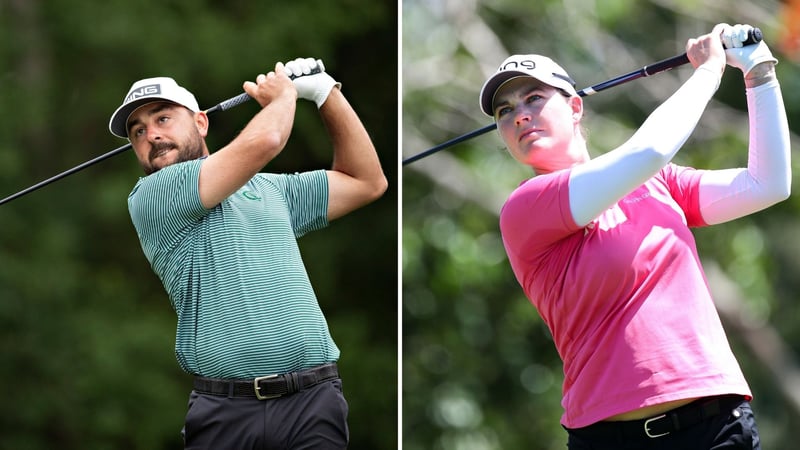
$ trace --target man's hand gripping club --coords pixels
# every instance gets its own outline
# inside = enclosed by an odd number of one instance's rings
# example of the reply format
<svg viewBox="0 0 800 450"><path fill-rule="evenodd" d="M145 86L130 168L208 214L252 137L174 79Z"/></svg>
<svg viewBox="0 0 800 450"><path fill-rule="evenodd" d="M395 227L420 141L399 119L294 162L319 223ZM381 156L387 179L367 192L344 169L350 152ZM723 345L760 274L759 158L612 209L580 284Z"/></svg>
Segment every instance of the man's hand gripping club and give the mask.
<svg viewBox="0 0 800 450"><path fill-rule="evenodd" d="M320 108L324 104L333 88L340 88L341 84L333 79L330 75L325 72L324 64L321 60L312 58L297 58L294 60L290 61L285 64L284 69L286 73L292 80L300 98L312 101Z"/></svg>

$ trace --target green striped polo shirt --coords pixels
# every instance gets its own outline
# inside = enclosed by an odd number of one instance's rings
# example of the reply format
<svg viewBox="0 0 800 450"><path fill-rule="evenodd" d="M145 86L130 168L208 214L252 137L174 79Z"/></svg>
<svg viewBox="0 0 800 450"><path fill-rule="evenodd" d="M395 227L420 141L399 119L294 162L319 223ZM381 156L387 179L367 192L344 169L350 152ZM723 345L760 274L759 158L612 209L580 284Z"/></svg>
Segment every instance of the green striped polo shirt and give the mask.
<svg viewBox="0 0 800 450"><path fill-rule="evenodd" d="M178 319L175 350L180 366L188 373L210 377L247 378L298 370L337 360L340 353L332 338L305 269L296 239L308 232L327 226L328 186L325 170L294 174L258 174L232 196L210 210L202 207L197 186L202 159L171 165L139 180L128 197L129 211L145 255L166 289Z"/></svg>

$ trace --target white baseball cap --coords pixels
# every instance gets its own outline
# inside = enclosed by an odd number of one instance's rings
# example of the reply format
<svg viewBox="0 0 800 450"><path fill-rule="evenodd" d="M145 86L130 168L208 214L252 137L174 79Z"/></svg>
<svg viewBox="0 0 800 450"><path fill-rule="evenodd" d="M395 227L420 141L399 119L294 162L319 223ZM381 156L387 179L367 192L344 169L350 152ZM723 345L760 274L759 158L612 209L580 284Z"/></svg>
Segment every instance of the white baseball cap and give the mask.
<svg viewBox="0 0 800 450"><path fill-rule="evenodd" d="M171 77L154 77L140 80L134 83L128 92L121 106L112 114L109 124L109 129L112 134L122 138L128 138L127 123L129 116L138 108L148 103L156 101L169 101L183 106L196 113L200 111L198 103L193 94L176 83Z"/></svg>
<svg viewBox="0 0 800 450"><path fill-rule="evenodd" d="M489 116L493 116L493 103L497 90L506 82L513 78L524 76L530 76L550 86L561 89L573 95L577 95L575 83L563 68L546 56L530 54L526 55L513 55L507 58L500 66L496 73L485 82L480 93L480 105L483 112Z"/></svg>

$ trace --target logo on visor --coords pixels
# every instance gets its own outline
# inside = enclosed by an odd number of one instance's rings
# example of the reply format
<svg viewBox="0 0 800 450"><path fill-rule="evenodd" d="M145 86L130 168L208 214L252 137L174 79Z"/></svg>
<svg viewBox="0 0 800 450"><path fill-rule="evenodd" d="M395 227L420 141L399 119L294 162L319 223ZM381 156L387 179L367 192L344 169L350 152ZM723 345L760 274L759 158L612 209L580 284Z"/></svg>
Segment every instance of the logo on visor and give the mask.
<svg viewBox="0 0 800 450"><path fill-rule="evenodd" d="M154 84L141 87L140 88L130 92L128 96L125 100L125 103L144 97L161 94L160 84Z"/></svg>
<svg viewBox="0 0 800 450"><path fill-rule="evenodd" d="M519 61L512 61L508 62L500 67L500 71L519 69L528 70L532 70L536 68L536 63L532 60L521 60Z"/></svg>

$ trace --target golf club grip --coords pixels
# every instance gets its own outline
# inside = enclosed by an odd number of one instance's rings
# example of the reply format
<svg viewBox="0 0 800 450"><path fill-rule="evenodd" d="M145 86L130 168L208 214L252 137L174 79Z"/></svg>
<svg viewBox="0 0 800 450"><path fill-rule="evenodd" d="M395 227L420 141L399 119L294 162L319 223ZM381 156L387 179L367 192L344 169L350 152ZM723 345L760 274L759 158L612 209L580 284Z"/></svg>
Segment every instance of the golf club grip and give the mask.
<svg viewBox="0 0 800 450"><path fill-rule="evenodd" d="M763 40L763 34L760 28L754 27L748 31L748 37L743 43L744 46L750 45L757 44Z"/></svg>
<svg viewBox="0 0 800 450"><path fill-rule="evenodd" d="M219 111L225 111L229 109L251 100L251 98L247 93L243 93L224 101L206 110L206 114L210 114ZM324 66L321 60L317 59L316 62L317 64L308 75L318 74L324 71ZM289 78L293 80L300 76L289 75ZM307 76L305 74L301 76Z"/></svg>

